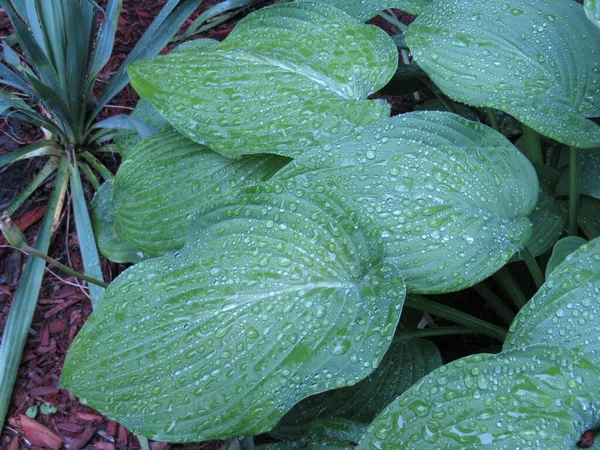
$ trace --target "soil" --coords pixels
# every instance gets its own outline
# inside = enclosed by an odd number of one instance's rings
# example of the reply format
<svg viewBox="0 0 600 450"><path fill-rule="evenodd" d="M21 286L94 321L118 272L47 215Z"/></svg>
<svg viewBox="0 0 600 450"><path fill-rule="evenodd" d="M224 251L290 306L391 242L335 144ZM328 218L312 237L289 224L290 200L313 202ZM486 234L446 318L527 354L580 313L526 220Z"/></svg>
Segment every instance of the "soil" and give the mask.
<svg viewBox="0 0 600 450"><path fill-rule="evenodd" d="M86 286L50 267L46 274L24 352L6 421L0 437L0 449L86 449L109 450L140 449L137 438L124 427L82 404L68 391L57 388L67 349L75 336L92 311ZM124 0L113 56L98 79L101 89L166 2L166 0ZM27 257L7 245L6 241L0 236L0 331L4 329L13 298ZM83 270L71 212L68 204L64 210L60 228L54 233L49 255L78 270ZM40 163L34 160L16 163L0 173L0 209L6 207L10 201L40 168ZM40 188L12 218L26 234L28 242L34 242L40 221L46 210L45 204L49 195L48 188ZM15 150L21 145L34 142L42 137L39 129L9 118L0 123L0 155ZM104 117L130 110L139 99L134 90L128 85L102 113ZM151 449L198 449L215 450L220 448L221 442L179 445L151 442ZM413 96L384 97L391 103L393 115L411 110L415 102ZM202 36L223 40L241 15L207 32ZM126 267L103 259L102 264L105 280L113 280ZM55 412L45 414L40 411L31 419L25 414L29 408L47 403L56 408ZM10 23L4 11L0 7L0 36L10 35ZM204 1L201 6L202 11L219 0ZM387 31L395 32L394 28L380 20L379 25L387 26ZM186 22L191 23L198 13Z"/></svg>

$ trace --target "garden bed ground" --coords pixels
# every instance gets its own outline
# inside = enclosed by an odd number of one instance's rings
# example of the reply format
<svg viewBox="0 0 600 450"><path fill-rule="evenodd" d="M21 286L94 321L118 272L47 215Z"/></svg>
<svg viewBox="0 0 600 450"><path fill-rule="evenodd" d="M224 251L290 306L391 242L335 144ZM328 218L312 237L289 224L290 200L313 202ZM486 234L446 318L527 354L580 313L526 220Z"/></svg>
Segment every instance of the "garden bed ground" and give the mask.
<svg viewBox="0 0 600 450"><path fill-rule="evenodd" d="M24 353L6 423L0 435L0 448L9 450L47 448L52 449L67 448L71 450L86 449L111 450L140 448L137 439L127 430L113 421L108 420L92 409L83 405L69 392L58 388L61 371L67 348L91 312L90 302L86 290L73 278L51 269L46 272L41 294ZM114 54L101 78L104 82L120 64L163 5L166 0L124 0ZM21 253L7 246L0 236L0 333L4 328L26 257ZM82 271L82 264L70 209L66 207L60 227L53 236L50 256ZM38 163L25 161L15 164L0 173L0 209L5 208L12 198L33 176L39 168ZM41 188L15 215L14 220L25 232L30 243L34 241L39 223L44 214L49 191ZM0 122L0 154L15 150L19 145L35 142L40 136L40 132L26 124L11 119ZM113 101L104 114L109 115L123 112L135 105L137 97L131 87L126 87ZM150 444L153 450L176 448L218 449L221 443L216 442L199 444L173 445L155 442ZM388 99L392 104L394 114L410 110L415 101L410 95ZM126 267L102 260L105 279L112 280ZM33 419L25 415L28 408L48 403L57 409L53 414L43 414L40 410ZM234 23L229 22L208 32L204 36L222 40L228 33ZM10 34L10 24L4 12L0 8L0 37ZM106 162L115 169L119 161L115 158ZM218 2L213 0L204 2L203 8Z"/></svg>

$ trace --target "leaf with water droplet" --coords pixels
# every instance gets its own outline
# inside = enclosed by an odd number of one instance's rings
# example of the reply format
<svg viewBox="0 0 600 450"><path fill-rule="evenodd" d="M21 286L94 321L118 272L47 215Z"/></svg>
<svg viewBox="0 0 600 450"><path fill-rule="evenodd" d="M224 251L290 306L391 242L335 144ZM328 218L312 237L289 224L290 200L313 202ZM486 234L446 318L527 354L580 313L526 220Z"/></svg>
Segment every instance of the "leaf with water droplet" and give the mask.
<svg viewBox="0 0 600 450"><path fill-rule="evenodd" d="M229 157L266 152L292 156L348 133L356 127L368 125L389 116L389 105L381 100L367 100L368 95L383 87L393 75L398 63L397 50L392 40L381 29L363 24L335 7L312 2L282 4L261 9L243 19L225 40L208 52L183 51L160 57L136 62L128 68L132 85L141 96L151 101L176 129L191 139Z"/></svg>
<svg viewBox="0 0 600 450"><path fill-rule="evenodd" d="M114 199L116 224L118 233L135 246L147 253L154 256L181 248L184 244L189 227L198 211L231 189L267 179L288 162L287 158L271 155L256 155L233 159L226 158L186 138L174 131L159 133L142 141L129 151L128 156L122 163L115 177Z"/></svg>
<svg viewBox="0 0 600 450"><path fill-rule="evenodd" d="M584 0L584 8L586 15L591 22L591 23L600 28L600 6L596 0Z"/></svg>
<svg viewBox="0 0 600 450"><path fill-rule="evenodd" d="M294 439L308 433L311 428L311 423L318 418L328 418L341 417L361 423L370 423L393 400L421 378L443 364L441 356L436 346L428 340L420 339L406 339L396 337L378 368L366 378L353 386L334 390L309 397L298 404L285 416L270 434L279 439Z"/></svg>
<svg viewBox="0 0 600 450"><path fill-rule="evenodd" d="M477 283L502 267L514 253L523 248L530 238L531 226L527 217L535 207L538 194L537 175L528 160L501 134L488 127L449 113L428 111L407 114L382 121L368 128L358 130L327 151L311 152L295 160L275 175L274 180L282 181L290 177L318 180L333 190L344 192L362 207L358 210L372 219L382 232L387 256L395 259L405 278L409 292L438 293L460 290Z"/></svg>
<svg viewBox="0 0 600 450"><path fill-rule="evenodd" d="M145 258L143 252L124 238L118 231L115 216L116 207L114 201L113 179L104 183L96 193L90 205L91 212L90 217L93 230L97 245L100 252L111 261L119 263L136 263Z"/></svg>
<svg viewBox="0 0 600 450"><path fill-rule="evenodd" d="M536 345L528 348L508 351L496 355L482 354L462 358L438 369L425 377L387 407L369 427L358 446L358 450L408 448L417 450L437 448L444 449L468 448L510 450L519 448L558 449L574 448L582 431L596 426L600 402L596 393L600 385L600 369L577 353L569 350L549 345Z"/></svg>
<svg viewBox="0 0 600 450"><path fill-rule="evenodd" d="M329 4L345 12L362 21L366 21L375 17L383 10L393 8L415 15L421 14L428 6L432 0L316 0L321 3ZM301 1L307 1L314 2L315 0L298 0Z"/></svg>
<svg viewBox="0 0 600 450"><path fill-rule="evenodd" d="M351 450L355 448L360 438L367 429L367 425L365 424L341 418L330 418L328 419L316 419L307 430L305 435L293 440L286 440L273 444L268 444L256 447L257 449L272 450L288 450L292 449L313 450Z"/></svg>
<svg viewBox="0 0 600 450"><path fill-rule="evenodd" d="M73 342L62 373L61 384L103 413L117 420L133 432L161 441L186 442L257 434L270 430L291 407L306 396L356 383L377 367L391 342L402 308L405 292L403 279L394 264L385 260L377 228L355 212L356 206L342 195L325 191L321 185L289 182L284 185L272 181L240 190L202 213L192 227L186 246L178 252L141 262L122 273L108 288L106 295Z"/></svg>
<svg viewBox="0 0 600 450"><path fill-rule="evenodd" d="M514 319L504 344L504 349L511 349L544 342L555 342L564 347L578 350L583 355L600 367L600 328L598 322L600 315L600 237L584 245L566 257L549 275L545 283Z"/></svg>
<svg viewBox="0 0 600 450"><path fill-rule="evenodd" d="M405 37L416 61L444 93L456 100L470 105L494 108L507 112L538 132L560 142L577 147L594 147L600 145L600 127L587 118L600 116L600 31L588 21L580 4L573 2L536 1L519 3L517 8L505 0L480 1L472 0L457 2L450 0L436 0L409 27Z"/></svg>
<svg viewBox="0 0 600 450"><path fill-rule="evenodd" d="M554 246L553 249L552 254L549 260L546 268L545 277L548 278L554 269L561 263L562 263L567 256L572 253L580 247L589 241L576 236L569 236L559 240Z"/></svg>

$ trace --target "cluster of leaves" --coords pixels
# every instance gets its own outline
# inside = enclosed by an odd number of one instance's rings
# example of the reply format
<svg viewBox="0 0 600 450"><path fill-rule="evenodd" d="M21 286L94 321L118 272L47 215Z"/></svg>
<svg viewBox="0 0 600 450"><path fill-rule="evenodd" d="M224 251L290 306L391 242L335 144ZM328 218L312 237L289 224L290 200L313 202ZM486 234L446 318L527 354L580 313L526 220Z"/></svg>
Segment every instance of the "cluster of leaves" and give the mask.
<svg viewBox="0 0 600 450"><path fill-rule="evenodd" d="M594 324L600 308L600 251L597 222L577 208L580 181L587 202L598 203L597 150L600 128L588 118L600 115L600 34L577 3L537 1L513 7L503 0L406 2L304 0L263 9L245 18L223 42L202 39L160 58L138 62L129 68L132 85L145 100L135 113L158 132L143 140L127 134L117 140L125 159L115 178L98 192L95 209L99 246L111 258L133 262L149 256L124 272L112 284L69 351L61 382L87 403L141 435L176 442L254 435L272 430L283 442L269 448L355 448L419 448L494 447L572 448L581 432L598 425L599 336ZM405 391L407 387L442 363L431 344L405 336L398 326L404 305L429 304L414 295L453 292L475 285L501 269L519 251L530 266L558 241L568 220L591 240L565 259L574 242L559 242L546 281L538 272L539 291L514 319L501 353L473 355L436 369ZM502 110L524 123L522 145L529 160L499 131L449 112L421 111L390 118L388 104L367 97L385 86L399 69L396 43L378 28L361 23L385 7L396 7L419 15L404 37L418 64L445 95L472 106ZM563 145L571 146L569 171L561 176ZM424 363L406 380L395 380L420 357ZM553 197L569 192L569 211ZM539 134L552 139L543 155ZM488 110L491 125L497 125L494 111Z"/></svg>

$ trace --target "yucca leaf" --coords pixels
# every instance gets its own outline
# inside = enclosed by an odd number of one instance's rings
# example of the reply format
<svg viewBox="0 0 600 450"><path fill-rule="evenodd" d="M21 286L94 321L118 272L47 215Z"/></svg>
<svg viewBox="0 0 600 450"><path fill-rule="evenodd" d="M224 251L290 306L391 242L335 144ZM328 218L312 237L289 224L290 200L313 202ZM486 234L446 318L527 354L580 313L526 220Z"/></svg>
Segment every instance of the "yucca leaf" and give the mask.
<svg viewBox="0 0 600 450"><path fill-rule="evenodd" d="M93 86L93 82L100 71L108 61L112 52L114 40L122 5L122 0L109 0L105 10L102 24L98 32L98 37L94 51L93 59L89 69L88 78L90 85L88 88L90 91Z"/></svg>
<svg viewBox="0 0 600 450"><path fill-rule="evenodd" d="M38 156L53 154L56 143L55 141L45 140L28 145L22 147L15 151L1 155L0 156L0 168L8 164L24 159L32 158Z"/></svg>

